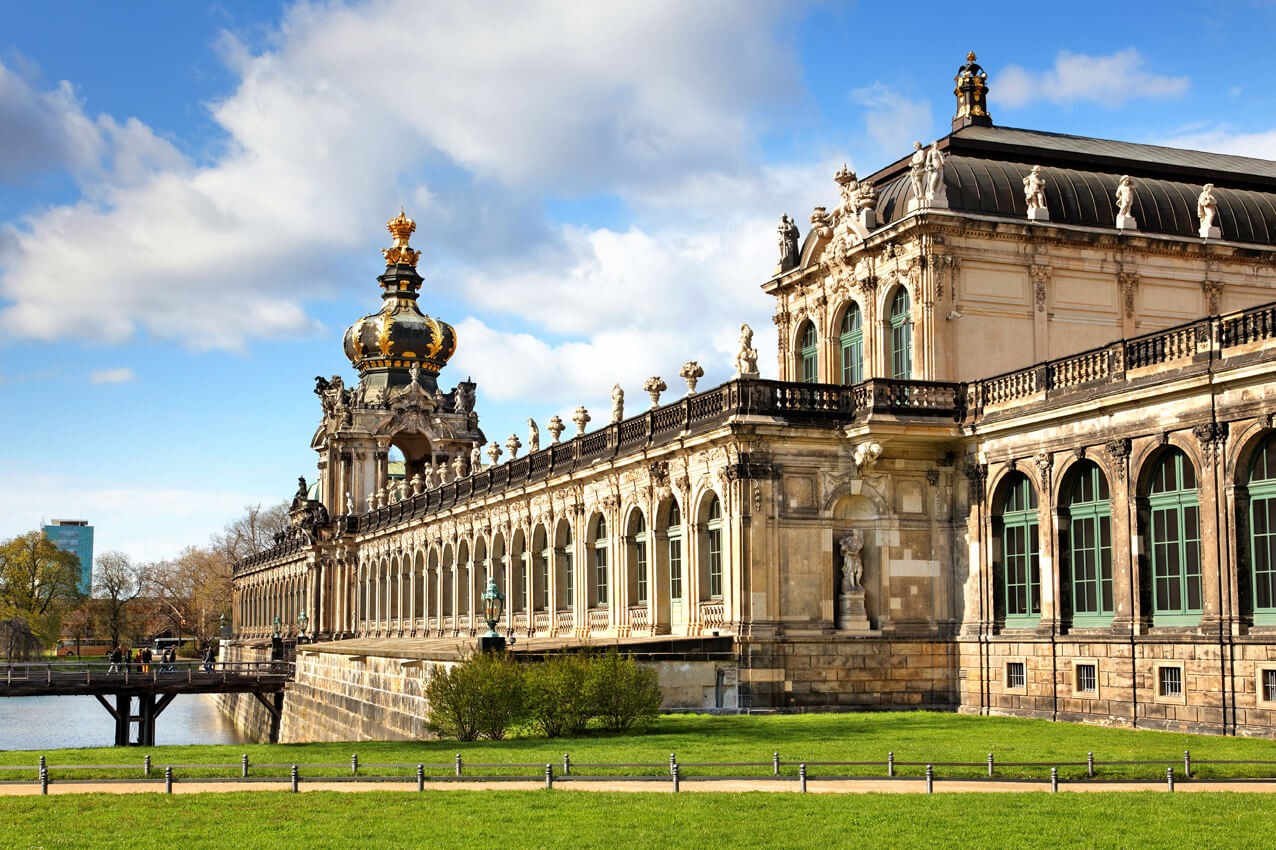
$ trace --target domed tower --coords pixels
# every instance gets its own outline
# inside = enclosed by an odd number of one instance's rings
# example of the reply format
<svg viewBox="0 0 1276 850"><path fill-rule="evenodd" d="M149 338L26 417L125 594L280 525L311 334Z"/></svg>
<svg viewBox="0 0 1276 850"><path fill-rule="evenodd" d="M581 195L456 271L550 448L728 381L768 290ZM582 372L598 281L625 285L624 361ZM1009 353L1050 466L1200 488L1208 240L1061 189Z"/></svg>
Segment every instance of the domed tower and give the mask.
<svg viewBox="0 0 1276 850"><path fill-rule="evenodd" d="M437 376L457 347L456 330L450 325L421 312L418 305L419 291L423 280L416 269L421 252L410 247L409 240L417 225L402 211L386 224L394 240L393 246L382 251L387 264L385 272L377 278L382 290L383 307L375 313L364 316L347 329L344 338L345 353L359 372L364 392L376 395L405 386L410 382L410 371L413 364L420 368L419 384L432 395L437 388Z"/></svg>
<svg viewBox="0 0 1276 850"><path fill-rule="evenodd" d="M416 224L402 211L386 224L395 242L382 252L387 266L377 280L382 290L382 309L361 318L348 328L343 338L344 352L360 375L356 389L347 389L340 375L315 380L324 416L311 445L320 454L318 498L333 516L363 513L413 496L472 473L474 449L485 441L474 410L475 384L465 380L446 393L438 385L438 376L458 346L454 327L421 311L418 302L422 280L416 268L421 253L409 245ZM390 476L389 455L397 447L404 459L402 476Z"/></svg>

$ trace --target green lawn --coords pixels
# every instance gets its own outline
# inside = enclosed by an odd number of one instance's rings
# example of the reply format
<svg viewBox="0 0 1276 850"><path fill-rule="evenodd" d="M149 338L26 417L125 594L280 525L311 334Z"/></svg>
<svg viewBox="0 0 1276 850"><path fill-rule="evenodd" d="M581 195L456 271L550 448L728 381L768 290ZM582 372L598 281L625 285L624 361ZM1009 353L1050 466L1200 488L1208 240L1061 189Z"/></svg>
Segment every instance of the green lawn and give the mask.
<svg viewBox="0 0 1276 850"><path fill-rule="evenodd" d="M1191 750L1194 761L1217 759L1276 760L1276 741L1118 729L1012 718L986 718L937 713L915 712L718 717L694 715L665 716L651 732L625 737L598 735L552 740L528 736L500 742L367 742L330 744L197 746L60 750L46 753L52 779L139 774L143 755L149 752L157 772L165 765L235 763L247 752L253 764L327 763L342 766L325 770L303 769L303 775L348 774L351 753L357 753L362 764L396 763L410 766L396 769L368 767L366 773L377 775L409 774L417 762L450 764L459 752L466 763L561 764L563 753L570 753L573 762L641 762L656 765L647 770L583 768L581 773L666 772L670 753L676 753L685 776L706 773L741 775L768 774L773 751L785 761L884 761L891 750L898 762L975 762L982 766L991 751L999 762L1083 762L1091 750L1098 760L1157 760L1159 765L1098 768L1099 777L1163 779L1167 763L1181 767L1183 750ZM1197 765L1194 771L1199 776L1274 776L1276 767ZM126 771L58 771L59 764L137 765ZM0 764L34 766L39 752L0 752ZM1048 778L1048 768L999 767L998 776ZM822 768L812 765L811 775L827 772L883 775L884 765L867 768ZM766 762L765 768L694 767L694 762ZM984 767L935 769L938 776L982 776ZM177 769L178 777L237 774L239 770ZM1060 767L1063 778L1084 776L1084 766ZM34 768L29 772L0 771L0 777L35 779ZM899 775L919 775L923 768L899 766ZM478 772L533 773L531 767L517 769ZM258 773L287 774L286 767ZM791 764L784 772L797 773Z"/></svg>
<svg viewBox="0 0 1276 850"><path fill-rule="evenodd" d="M314 793L300 795L272 792L178 796L149 795L12 798L0 800L7 848L125 848L129 850L223 848L417 848L654 848L887 848L1114 847L1271 848L1276 805L1268 796L1252 794L1125 794L869 795L588 793L555 790L538 792Z"/></svg>

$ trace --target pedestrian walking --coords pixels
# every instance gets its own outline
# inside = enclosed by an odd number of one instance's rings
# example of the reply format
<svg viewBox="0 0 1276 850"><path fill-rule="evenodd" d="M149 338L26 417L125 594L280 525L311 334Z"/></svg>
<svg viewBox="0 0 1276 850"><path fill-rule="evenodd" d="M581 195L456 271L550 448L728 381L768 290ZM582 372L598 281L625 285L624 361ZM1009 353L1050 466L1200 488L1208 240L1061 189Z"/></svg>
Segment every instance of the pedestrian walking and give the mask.
<svg viewBox="0 0 1276 850"><path fill-rule="evenodd" d="M108 674L116 674L120 672L120 668L123 658L123 654L121 646L117 645L112 650L109 655L110 665L108 669Z"/></svg>
<svg viewBox="0 0 1276 850"><path fill-rule="evenodd" d="M216 659L216 655L212 646L210 645L205 652L203 660L203 670L209 673L213 672Z"/></svg>
<svg viewBox="0 0 1276 850"><path fill-rule="evenodd" d="M149 647L143 647L139 653L139 659L142 673L148 673L153 657L153 653Z"/></svg>

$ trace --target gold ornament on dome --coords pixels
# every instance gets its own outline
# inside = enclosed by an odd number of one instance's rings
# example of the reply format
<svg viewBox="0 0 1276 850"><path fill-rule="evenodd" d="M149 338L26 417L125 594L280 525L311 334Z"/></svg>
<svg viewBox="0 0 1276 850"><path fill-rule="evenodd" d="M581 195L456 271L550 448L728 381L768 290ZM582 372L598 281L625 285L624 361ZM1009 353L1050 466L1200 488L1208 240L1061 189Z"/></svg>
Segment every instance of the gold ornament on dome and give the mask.
<svg viewBox="0 0 1276 850"><path fill-rule="evenodd" d="M387 356L392 355L393 342L390 334L393 323L392 315L390 310L386 310L382 315L381 325L377 337L378 346L382 355Z"/></svg>
<svg viewBox="0 0 1276 850"><path fill-rule="evenodd" d="M425 321L431 332L432 339L428 346L425 356L432 359L436 357L443 346L443 335L442 330L439 324L434 318L427 315Z"/></svg>
<svg viewBox="0 0 1276 850"><path fill-rule="evenodd" d="M394 239L394 246L381 251L388 265L402 264L416 267L421 252L410 247L409 240L416 227L415 221L407 217L402 208L398 216L387 221L387 228Z"/></svg>

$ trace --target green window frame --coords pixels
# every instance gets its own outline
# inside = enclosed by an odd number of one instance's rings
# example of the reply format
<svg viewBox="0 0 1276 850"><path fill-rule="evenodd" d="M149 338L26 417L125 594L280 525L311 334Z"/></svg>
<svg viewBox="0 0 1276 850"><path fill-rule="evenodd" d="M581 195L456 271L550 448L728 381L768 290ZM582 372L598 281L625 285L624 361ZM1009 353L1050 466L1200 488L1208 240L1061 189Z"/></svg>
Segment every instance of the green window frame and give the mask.
<svg viewBox="0 0 1276 850"><path fill-rule="evenodd" d="M804 324L801 334L801 348L800 352L801 382L808 383L816 383L818 379L818 337L814 324L808 321Z"/></svg>
<svg viewBox="0 0 1276 850"><path fill-rule="evenodd" d="M1203 609L1200 539L1200 510L1196 491L1197 481L1195 467L1181 450L1171 448L1159 458L1154 466L1149 494L1150 556L1152 577L1154 625L1193 625L1198 623Z"/></svg>
<svg viewBox="0 0 1276 850"><path fill-rule="evenodd" d="M600 516L597 522L594 546L595 590L595 607L607 607L608 583L607 528L605 518Z"/></svg>
<svg viewBox="0 0 1276 850"><path fill-rule="evenodd" d="M896 292L891 303L890 316L892 356L892 378L899 380L910 380L912 376L912 334L911 301L906 288L900 287Z"/></svg>
<svg viewBox="0 0 1276 850"><path fill-rule="evenodd" d="M1002 563L999 573L1002 606L1006 625L1014 627L1035 626L1040 620L1041 606L1038 513L1037 495L1030 480L1022 473L1014 473L1006 485L1006 493L1000 517L1001 523Z"/></svg>
<svg viewBox="0 0 1276 850"><path fill-rule="evenodd" d="M707 534L707 549L708 561L707 568L709 597L713 599L721 598L722 594L722 518L720 501L716 495L711 497L711 501L708 508L706 528Z"/></svg>
<svg viewBox="0 0 1276 850"><path fill-rule="evenodd" d="M637 517L637 525L635 539L636 604L644 604L648 603L648 572L647 539L645 520L640 511Z"/></svg>
<svg viewBox="0 0 1276 850"><path fill-rule="evenodd" d="M1268 436L1258 450L1251 465L1248 483L1249 511L1250 578L1252 614L1256 624L1276 624L1276 436Z"/></svg>
<svg viewBox="0 0 1276 850"><path fill-rule="evenodd" d="M858 305L852 303L847 309L842 320L839 339L841 360L841 384L852 385L863 381L863 340L862 315Z"/></svg>
<svg viewBox="0 0 1276 850"><path fill-rule="evenodd" d="M670 577L670 594L671 600L679 601L683 600L683 568L682 545L682 521L680 509L675 501L670 508L667 534Z"/></svg>
<svg viewBox="0 0 1276 850"><path fill-rule="evenodd" d="M565 604L570 608L574 608L574 559L572 533L569 526L565 535L564 548L564 592Z"/></svg>
<svg viewBox="0 0 1276 850"><path fill-rule="evenodd" d="M1110 491L1106 477L1096 463L1085 461L1073 474L1068 510L1068 547L1073 626L1110 626L1114 608Z"/></svg>
<svg viewBox="0 0 1276 850"><path fill-rule="evenodd" d="M539 598L539 610L548 610L550 606L550 592L552 569L554 561L554 553L552 547L547 544L541 551L540 564L541 584ZM549 539L547 534L545 540Z"/></svg>

